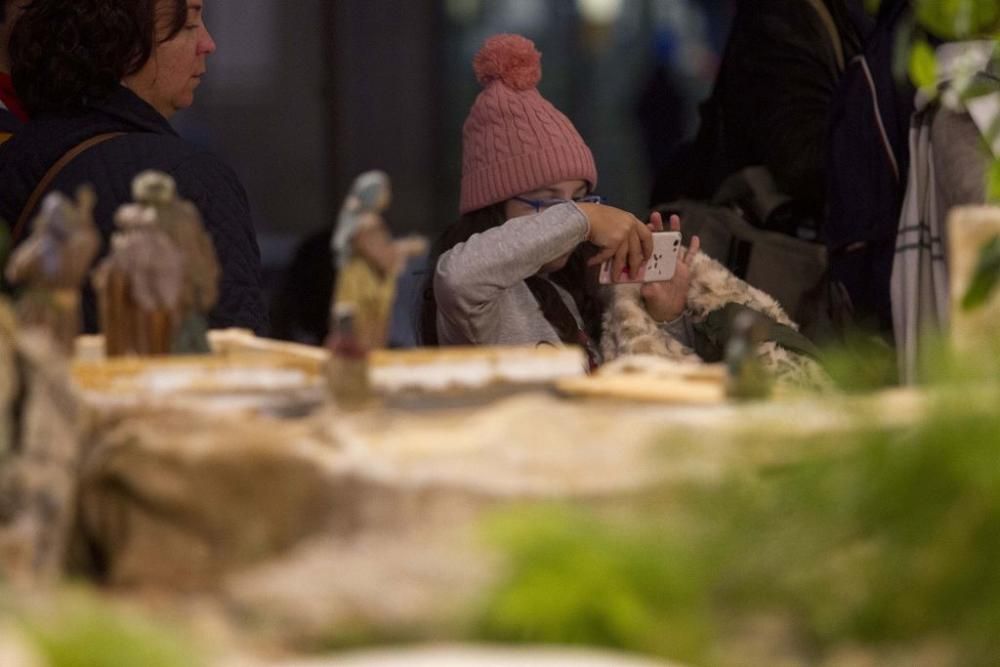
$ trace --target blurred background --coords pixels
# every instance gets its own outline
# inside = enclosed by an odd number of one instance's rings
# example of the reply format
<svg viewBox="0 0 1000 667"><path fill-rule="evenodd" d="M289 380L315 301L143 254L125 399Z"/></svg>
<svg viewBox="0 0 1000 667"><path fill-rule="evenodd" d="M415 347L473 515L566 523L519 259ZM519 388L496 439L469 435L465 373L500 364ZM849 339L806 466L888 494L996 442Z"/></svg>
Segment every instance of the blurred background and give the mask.
<svg viewBox="0 0 1000 667"><path fill-rule="evenodd" d="M534 41L543 54L542 94L571 118L595 153L600 175L598 191L616 205L642 215L648 206L652 177L678 143L696 131L698 103L708 95L734 8L735 0L313 0L207 0L205 17L218 45L194 107L177 116L174 124L185 137L210 148L235 168L249 192L260 243L275 335L314 343L318 335L309 319L324 323L330 288L327 240L341 202L356 174L377 167L390 173L395 194L388 221L396 234L421 233L432 239L457 217L462 122L479 88L470 61L486 37L499 32L520 32ZM410 282L419 282L420 267L410 272Z"/></svg>

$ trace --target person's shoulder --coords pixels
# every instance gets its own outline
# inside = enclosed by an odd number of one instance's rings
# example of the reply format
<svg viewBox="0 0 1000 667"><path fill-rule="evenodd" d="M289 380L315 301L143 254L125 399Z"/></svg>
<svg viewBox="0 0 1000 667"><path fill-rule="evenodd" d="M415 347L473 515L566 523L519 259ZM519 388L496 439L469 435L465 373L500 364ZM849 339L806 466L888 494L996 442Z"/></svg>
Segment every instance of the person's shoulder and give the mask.
<svg viewBox="0 0 1000 667"><path fill-rule="evenodd" d="M179 159L174 167L175 176L195 176L203 178L225 181L238 184L239 180L234 169L224 160L212 151L201 147L188 144L186 151L179 155Z"/></svg>
<svg viewBox="0 0 1000 667"><path fill-rule="evenodd" d="M128 154L124 161L132 164L134 169L156 169L168 173L175 179L182 194L194 198L223 189L242 191L242 186L233 168L213 152L176 135L144 132L132 132L108 143L108 150Z"/></svg>
<svg viewBox="0 0 1000 667"><path fill-rule="evenodd" d="M14 114L1 105L0 106L0 134L9 134L11 135L19 131L23 124Z"/></svg>
<svg viewBox="0 0 1000 667"><path fill-rule="evenodd" d="M803 0L792 2L785 0L753 0L739 10L736 23L764 30L789 30L792 35L797 30L822 26L824 15L831 15L830 10L823 0Z"/></svg>
<svg viewBox="0 0 1000 667"><path fill-rule="evenodd" d="M154 163L161 169L170 171L182 165L212 159L209 154L181 137L171 134L140 131L127 131L107 143L108 151L131 153L134 161L140 163Z"/></svg>

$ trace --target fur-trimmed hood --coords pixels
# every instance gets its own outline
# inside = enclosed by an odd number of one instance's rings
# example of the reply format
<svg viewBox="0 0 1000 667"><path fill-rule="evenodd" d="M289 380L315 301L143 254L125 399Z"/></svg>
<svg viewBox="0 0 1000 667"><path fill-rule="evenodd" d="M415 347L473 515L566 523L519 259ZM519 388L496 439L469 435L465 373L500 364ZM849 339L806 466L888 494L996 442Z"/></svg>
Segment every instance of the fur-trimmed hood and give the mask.
<svg viewBox="0 0 1000 667"><path fill-rule="evenodd" d="M680 361L702 362L695 350L672 336L648 314L642 302L639 284L609 286L603 295L607 303L602 324L601 348L605 363L625 355L650 354ZM690 285L687 298L687 314L696 323L701 323L712 313L731 303L745 306L770 318L775 322L797 331L798 327L774 298L738 278L717 261L700 252L692 261ZM788 350L772 341L764 341L757 349L758 358L779 384L812 388L829 388L833 383L815 360Z"/></svg>

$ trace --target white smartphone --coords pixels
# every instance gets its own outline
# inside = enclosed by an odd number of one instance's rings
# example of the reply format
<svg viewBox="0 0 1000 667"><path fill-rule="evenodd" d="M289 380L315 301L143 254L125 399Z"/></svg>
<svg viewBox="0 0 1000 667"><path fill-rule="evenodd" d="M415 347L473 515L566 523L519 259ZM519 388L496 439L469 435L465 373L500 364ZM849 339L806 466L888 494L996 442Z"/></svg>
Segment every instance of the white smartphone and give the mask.
<svg viewBox="0 0 1000 667"><path fill-rule="evenodd" d="M612 260L608 260L601 265L599 280L600 284L625 283L637 283L666 281L671 279L675 273L677 261L681 247L681 232L653 232L653 252L650 258L637 276L630 277L625 269L617 280L612 280L611 272Z"/></svg>

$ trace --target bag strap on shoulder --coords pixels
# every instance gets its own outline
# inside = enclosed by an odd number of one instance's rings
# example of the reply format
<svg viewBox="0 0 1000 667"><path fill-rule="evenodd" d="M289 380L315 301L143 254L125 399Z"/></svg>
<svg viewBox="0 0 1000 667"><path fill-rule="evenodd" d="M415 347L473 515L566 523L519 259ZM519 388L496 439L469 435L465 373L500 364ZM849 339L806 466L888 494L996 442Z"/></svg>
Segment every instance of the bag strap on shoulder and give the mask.
<svg viewBox="0 0 1000 667"><path fill-rule="evenodd" d="M16 245L21 239L26 230L29 218L39 203L39 201L49 188L56 177L67 165L84 152L104 142L124 134L124 132L111 132L97 135L88 139L73 147L51 166L39 182L24 206L13 230L11 239L12 245Z"/></svg>
<svg viewBox="0 0 1000 667"><path fill-rule="evenodd" d="M835 21L829 10L822 0L807 0L808 4L812 6L819 16L820 19L829 34L837 63L839 72L843 72L846 67L846 62L843 45L841 39L840 34Z"/></svg>

